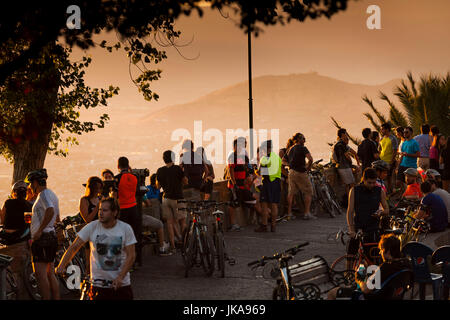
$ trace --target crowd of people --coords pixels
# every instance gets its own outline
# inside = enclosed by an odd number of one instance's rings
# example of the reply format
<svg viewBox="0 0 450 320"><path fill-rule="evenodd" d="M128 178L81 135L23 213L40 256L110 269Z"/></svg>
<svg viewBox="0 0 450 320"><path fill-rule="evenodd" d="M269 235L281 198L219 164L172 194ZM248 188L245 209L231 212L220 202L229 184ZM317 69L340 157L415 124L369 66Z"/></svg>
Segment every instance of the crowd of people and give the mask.
<svg viewBox="0 0 450 320"><path fill-rule="evenodd" d="M78 238L65 253L55 271L53 266L58 246L55 226L60 220L58 197L47 186L47 171L43 169L30 172L24 181L18 181L13 185L11 199L6 201L0 212L3 229L0 235L4 242L21 241L27 228L25 221L28 212L32 212L30 226L32 259L43 299L59 298L58 282L54 273L63 274L68 263L79 250L85 250L90 262L91 278L110 281L111 285L94 285L91 293L98 299L131 299L133 295L130 284L129 271L138 267L135 262L138 247L142 240L142 228L148 228L158 234L159 254L163 256L175 254L182 244L182 237L187 225L187 212L179 209L187 204L177 202L181 199L194 200L209 200L213 192L214 168L201 146L195 150L191 139L183 142L179 164L175 164L175 153L169 149L162 154L163 165L152 175L141 204L153 213L141 216L138 211L140 186L127 158L118 158L116 175L107 168L99 175L88 178L85 194L79 200L79 211L85 225L78 234ZM446 139L435 126L422 125L421 134L414 137L412 127L394 129L387 123L381 126L381 136L367 127L362 132L363 140L354 151L349 145L349 135L345 129L338 129L336 143L332 146L331 161L346 192L342 200L343 206L347 208L347 220L351 238L347 250L350 254L356 251L355 233L361 229L368 241L379 241L378 221L372 214L389 215L387 197L404 189L402 197L419 200L430 210L420 210L419 217L429 216L432 232L443 231L449 225L450 197L448 191L450 179L450 138ZM296 133L288 141L285 148L275 151L271 140L265 141L258 147L254 161L250 161L245 137L239 137L233 141L233 150L228 156L224 174L231 202L228 208L230 231L238 231L243 228L237 223L236 210L240 207L256 213L257 232L275 232L281 202L286 204L285 220L296 219L293 210L295 194L302 193L304 212L303 219L318 219L311 211L313 188L308 174L313 164L313 158L306 145L306 137L301 133ZM357 183L359 175L363 175L361 183Z"/></svg>

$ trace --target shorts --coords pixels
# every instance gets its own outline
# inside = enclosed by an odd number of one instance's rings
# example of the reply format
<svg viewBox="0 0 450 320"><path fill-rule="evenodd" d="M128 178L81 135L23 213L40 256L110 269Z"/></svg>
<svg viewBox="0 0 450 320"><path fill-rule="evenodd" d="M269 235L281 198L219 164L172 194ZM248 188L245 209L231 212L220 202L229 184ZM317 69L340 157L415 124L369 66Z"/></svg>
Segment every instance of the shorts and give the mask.
<svg viewBox="0 0 450 320"><path fill-rule="evenodd" d="M187 217L187 213L184 211L178 210L178 201L173 199L163 198L162 203L162 215L164 220L171 220L169 219L178 220L184 219Z"/></svg>
<svg viewBox="0 0 450 320"><path fill-rule="evenodd" d="M153 232L155 232L160 229L163 228L163 224L161 221L161 220L155 218L149 215L145 215L145 213L142 217L142 226L148 228Z"/></svg>
<svg viewBox="0 0 450 320"><path fill-rule="evenodd" d="M256 204L256 198L254 198L252 193L250 190L237 188L236 191L236 197L237 197L236 201L232 201L233 199L233 189L229 189L230 199L231 203L230 206L234 208L239 208L237 207L244 206L251 207Z"/></svg>
<svg viewBox="0 0 450 320"><path fill-rule="evenodd" d="M347 185L354 184L355 182L355 180L352 169L351 168L341 169L338 168L338 172L339 176L344 184Z"/></svg>
<svg viewBox="0 0 450 320"><path fill-rule="evenodd" d="M32 242L31 248L32 260L33 263L53 263L55 259L58 246L58 242L57 237L55 232L43 232L40 238Z"/></svg>
<svg viewBox="0 0 450 320"><path fill-rule="evenodd" d="M304 195L312 195L313 191L312 185L308 175L306 172L299 172L291 169L289 172L288 183L288 194L293 195L297 194L300 190Z"/></svg>
<svg viewBox="0 0 450 320"><path fill-rule="evenodd" d="M133 300L133 293L131 287L132 286L125 286L121 287L116 290L112 288L104 288L96 287L92 286L90 292L89 297L90 295L91 300Z"/></svg>
<svg viewBox="0 0 450 320"><path fill-rule="evenodd" d="M264 179L260 197L260 202L271 203L277 203L277 205L280 201L281 193L281 181L278 177L273 181L268 180L270 179Z"/></svg>
<svg viewBox="0 0 450 320"><path fill-rule="evenodd" d="M378 243L380 239L380 236L378 231L375 231L371 232L364 232L363 239L363 243L376 243L376 245L372 246L364 246L364 252L366 256L373 258L375 257L379 257L379 252L377 248L378 247ZM360 241L355 238L350 238L347 244L347 254L354 255L356 255L358 251L359 247L359 242ZM374 248L376 249L371 249Z"/></svg>

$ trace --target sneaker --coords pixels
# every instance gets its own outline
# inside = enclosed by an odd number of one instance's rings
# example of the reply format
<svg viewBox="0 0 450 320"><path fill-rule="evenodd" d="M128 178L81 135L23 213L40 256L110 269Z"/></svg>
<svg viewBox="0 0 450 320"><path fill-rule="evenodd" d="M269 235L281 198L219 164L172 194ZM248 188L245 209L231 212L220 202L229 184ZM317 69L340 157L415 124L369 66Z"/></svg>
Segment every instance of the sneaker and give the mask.
<svg viewBox="0 0 450 320"><path fill-rule="evenodd" d="M288 221L293 220L297 219L296 218L296 216L292 214L288 215L287 215L285 219Z"/></svg>
<svg viewBox="0 0 450 320"><path fill-rule="evenodd" d="M241 231L241 227L237 224L233 224L235 225L232 225L229 231Z"/></svg>
<svg viewBox="0 0 450 320"><path fill-rule="evenodd" d="M168 248L163 247L159 249L159 256L168 256L173 255L173 252Z"/></svg>
<svg viewBox="0 0 450 320"><path fill-rule="evenodd" d="M265 225L259 225L261 226L253 231L257 232L267 232L267 226Z"/></svg>

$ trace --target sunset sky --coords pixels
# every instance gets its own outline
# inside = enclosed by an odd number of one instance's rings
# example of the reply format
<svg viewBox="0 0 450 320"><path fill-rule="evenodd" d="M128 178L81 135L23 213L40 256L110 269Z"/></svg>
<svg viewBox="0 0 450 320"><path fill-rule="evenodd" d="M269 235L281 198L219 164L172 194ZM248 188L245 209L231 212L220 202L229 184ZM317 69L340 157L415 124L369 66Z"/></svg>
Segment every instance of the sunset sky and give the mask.
<svg viewBox="0 0 450 320"><path fill-rule="evenodd" d="M444 73L450 70L450 42L448 38L450 27L450 0L394 0L372 1L350 1L347 10L327 19L312 20L302 23L294 21L284 27L280 25L264 27L265 32L253 41L253 76L290 74L316 71L320 74L354 83L369 84L380 84L395 78L402 78L409 69L416 74L432 72ZM144 106L150 111L165 106L190 101L207 93L247 79L247 37L235 24L231 17L226 19L217 12L205 7L203 19L196 14L177 20L176 26L182 33L179 43L184 45L193 39L190 45L179 49L186 58L197 58L193 60L186 60L172 48L166 48L168 59L158 67L163 69L162 78L152 86L160 96L159 102L145 102L129 79L127 59L123 51L111 54L102 49L95 49L87 52L93 56L93 63L87 78L96 86L111 84L120 86L121 94L113 100L113 105ZM366 26L368 5L377 4L381 10L381 30L369 30ZM232 15L231 10L224 10L223 15ZM107 38L116 39L111 33Z"/></svg>

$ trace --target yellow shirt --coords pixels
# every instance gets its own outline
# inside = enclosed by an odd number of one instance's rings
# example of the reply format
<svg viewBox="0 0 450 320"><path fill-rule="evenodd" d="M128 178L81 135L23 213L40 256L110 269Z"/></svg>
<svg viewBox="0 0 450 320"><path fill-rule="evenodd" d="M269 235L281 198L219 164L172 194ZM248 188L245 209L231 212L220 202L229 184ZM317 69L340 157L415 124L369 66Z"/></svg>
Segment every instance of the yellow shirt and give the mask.
<svg viewBox="0 0 450 320"><path fill-rule="evenodd" d="M388 163L389 164L392 162L394 153L393 152L392 140L388 137L384 137L380 142L381 148L380 159Z"/></svg>

